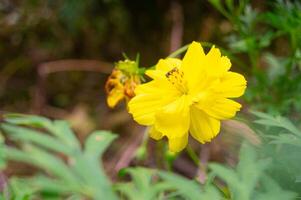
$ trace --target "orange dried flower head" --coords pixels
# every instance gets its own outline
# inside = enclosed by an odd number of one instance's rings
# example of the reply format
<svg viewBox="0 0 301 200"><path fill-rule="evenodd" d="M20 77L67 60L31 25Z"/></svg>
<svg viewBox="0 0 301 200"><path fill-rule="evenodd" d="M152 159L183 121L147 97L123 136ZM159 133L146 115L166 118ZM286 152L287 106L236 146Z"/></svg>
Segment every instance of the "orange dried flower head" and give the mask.
<svg viewBox="0 0 301 200"><path fill-rule="evenodd" d="M110 108L114 108L118 103L124 99L125 99L127 103L129 100L135 96L134 89L135 91L136 86L140 84L140 77L138 73L138 63L133 61L127 60L124 61L119 61L116 65L108 79L105 85L105 89L107 94L107 103Z"/></svg>

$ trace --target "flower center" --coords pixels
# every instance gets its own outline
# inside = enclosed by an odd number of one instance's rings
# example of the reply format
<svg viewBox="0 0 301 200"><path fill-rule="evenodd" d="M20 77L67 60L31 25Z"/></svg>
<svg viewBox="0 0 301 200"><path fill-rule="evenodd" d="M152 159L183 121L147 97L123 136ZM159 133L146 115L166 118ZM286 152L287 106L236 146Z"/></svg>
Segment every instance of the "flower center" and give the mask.
<svg viewBox="0 0 301 200"><path fill-rule="evenodd" d="M183 71L176 67L174 68L165 74L166 77L171 84L175 86L178 90L184 94L186 94L188 93L188 89L186 80L184 79L184 75Z"/></svg>

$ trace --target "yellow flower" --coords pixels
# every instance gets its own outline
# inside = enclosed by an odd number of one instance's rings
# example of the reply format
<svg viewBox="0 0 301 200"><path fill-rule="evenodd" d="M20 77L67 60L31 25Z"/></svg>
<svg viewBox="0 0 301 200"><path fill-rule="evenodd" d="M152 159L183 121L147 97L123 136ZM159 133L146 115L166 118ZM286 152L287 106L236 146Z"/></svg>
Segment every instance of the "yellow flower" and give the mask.
<svg viewBox="0 0 301 200"><path fill-rule="evenodd" d="M174 58L161 59L154 70L149 70L145 73L154 80L138 86L135 91L136 95L129 103L129 111L133 116L134 120L143 125L151 126L150 135L153 139L159 140L164 136L168 137L169 146L169 150L173 152L179 152L187 146L189 132L194 139L202 143L209 142L220 132L220 120L231 118L235 116L236 112L240 110L241 106L240 104L228 98L233 98L240 97L244 93L246 86L246 81L244 77L238 73L230 72L231 62L226 56L221 56L220 50L213 46L209 52L205 55L201 44L193 41L182 60Z"/></svg>
<svg viewBox="0 0 301 200"><path fill-rule="evenodd" d="M128 101L133 97L135 96L134 91L137 85L140 84L140 78L138 74L138 67L135 61L126 60L124 61L119 61L109 77L105 85L105 89L107 94L107 103L110 108L114 108L118 103L124 99Z"/></svg>

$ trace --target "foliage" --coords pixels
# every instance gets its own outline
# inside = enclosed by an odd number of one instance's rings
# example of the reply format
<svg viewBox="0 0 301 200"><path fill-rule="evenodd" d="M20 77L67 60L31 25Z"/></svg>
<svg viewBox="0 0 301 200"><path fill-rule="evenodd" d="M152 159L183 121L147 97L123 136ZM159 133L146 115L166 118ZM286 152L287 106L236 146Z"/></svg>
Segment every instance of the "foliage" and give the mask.
<svg viewBox="0 0 301 200"><path fill-rule="evenodd" d="M217 190L211 185L203 188L200 184L193 180L190 180L170 172L168 172L157 170L153 170L145 168L138 167L134 168L125 169L122 173L127 173L131 175L132 181L125 183L120 183L116 185L116 189L126 196L126 199L135 200L143 199L147 200L156 199L184 199L191 200L198 199L202 200L211 199L219 199L221 198Z"/></svg>
<svg viewBox="0 0 301 200"><path fill-rule="evenodd" d="M99 158L116 136L106 131L97 131L92 133L86 140L83 148L65 121L55 120L53 122L43 117L12 114L5 117L6 122L1 125L1 129L8 134L13 141L20 142L20 149L8 146L3 146L6 159L27 163L43 170L42 174L27 180L28 184L38 187L38 191L53 194L53 195L68 194L84 195L92 198L101 199L104 195L110 199L115 199L117 198L112 189L110 183L105 174L99 161ZM38 128L44 132L31 128ZM23 127L23 125L29 126L30 128ZM50 134L44 134L45 131Z"/></svg>
<svg viewBox="0 0 301 200"><path fill-rule="evenodd" d="M273 8L273 10L268 12L264 15L264 18L265 22L272 26L274 29L275 27L276 32L279 32L279 35L284 35L288 36L290 44L292 49L291 50L294 56L298 48L300 49L301 38L299 34L301 30L301 6L300 2L295 2L293 3L289 1L279 0L278 0L274 3Z"/></svg>
<svg viewBox="0 0 301 200"><path fill-rule="evenodd" d="M1 124L1 128L8 136L12 140L20 144L20 149L2 144L1 150L5 151L5 159L26 163L37 167L41 169L43 173L37 175L29 178L13 178L9 180L10 187L6 189L6 193L10 195L12 199L31 199L35 196L42 195L44 199L54 197L59 198L65 196L71 198L86 196L95 199L102 199L105 195L106 199L117 199L117 196L112 189L110 182L106 177L98 160L115 136L108 132L104 131L97 131L91 134L86 141L83 150L66 122L58 120L52 121L44 117L14 114L6 115L5 123ZM122 194L121 199L124 195L129 199L155 199L159 198L175 199L177 196L185 199L194 199L199 198L204 199L220 197L218 193L212 186L207 186L204 191L200 189L200 184L169 172L159 171L143 168L131 168L123 170L123 173L128 173L132 176L132 181L128 183L118 183L113 187Z"/></svg>
<svg viewBox="0 0 301 200"><path fill-rule="evenodd" d="M260 118L256 120L255 119L255 123L263 125L269 128L276 128L280 129L279 134L275 135L275 134L271 135L267 135L267 134L264 136L269 138L271 143L280 144L286 144L295 145L301 147L301 132L291 121L286 118L279 116L274 117L264 113L258 112L253 112L253 114Z"/></svg>
<svg viewBox="0 0 301 200"><path fill-rule="evenodd" d="M273 164L269 168L269 173L281 186L291 190L294 190L300 194L299 188L301 187L300 179L301 171L300 167L301 161L300 155L301 149L300 143L301 141L301 132L299 128L294 125L290 120L284 117L280 116L272 116L264 113L258 112L252 112L259 118L254 121L258 125L254 127L258 133L260 133L263 138L268 145L266 145L262 148L261 153L266 156L273 158Z"/></svg>
<svg viewBox="0 0 301 200"><path fill-rule="evenodd" d="M250 146L250 144L244 143L241 148L239 158L239 162L235 169L228 168L220 164L216 164L214 163L210 164L211 173L222 179L228 186L231 193L231 198L236 199L246 200L255 199L280 199L278 200L287 199L295 199L296 195L294 192L288 191L283 190L275 181L265 174L265 172L268 168L271 163L271 159L258 159L256 151L254 147ZM257 186L261 185L262 187Z"/></svg>
<svg viewBox="0 0 301 200"><path fill-rule="evenodd" d="M251 75L249 79L249 85L245 99L252 107L274 113L282 113L286 114L300 111L301 90L300 61L301 38L299 33L301 29L301 15L300 2L294 1L295 2L280 0L263 4L271 9L267 12L260 12L252 7L250 2L246 0L235 3L236 1L228 0L224 3L220 0L210 0L211 4L227 18L233 26L233 31L225 38L230 49L229 51L236 54L236 59L240 59L242 54L246 55L249 62L242 62L241 68ZM276 46L281 46L281 49L287 49L282 52L278 49L272 48Z"/></svg>
<svg viewBox="0 0 301 200"><path fill-rule="evenodd" d="M210 171L206 184L202 185L196 181L185 178L170 172L139 167L123 169L120 173L124 178L129 173L131 180L119 182L112 185L105 175L101 164L98 160L116 136L106 131L95 131L86 140L83 148L65 121L57 120L52 121L43 117L28 115L11 114L5 116L5 122L1 124L1 129L20 148L2 144L0 151L4 153L6 159L26 163L41 169L40 173L27 178L9 178L9 187L5 188L3 195L8 195L13 199L32 199L39 196L45 199L55 198L59 199L63 198L80 199L85 196L94 199L101 199L105 196L109 199L125 199L134 200L143 199L147 200L158 199L221 199L225 198L246 200L257 199L295 199L296 193L279 183L270 172L273 171L275 161L274 157L265 152L265 148L252 146L246 142L242 145L239 157L239 161L235 169L222 164L213 163L209 164ZM255 112L253 113L260 118L254 122L269 127L277 127L285 130L290 134L300 138L300 131L288 119L281 117L273 117L263 113ZM273 144L284 144L291 145L300 144L278 137L266 137L271 140ZM296 184L301 177L296 175ZM224 182L225 186L217 180Z"/></svg>

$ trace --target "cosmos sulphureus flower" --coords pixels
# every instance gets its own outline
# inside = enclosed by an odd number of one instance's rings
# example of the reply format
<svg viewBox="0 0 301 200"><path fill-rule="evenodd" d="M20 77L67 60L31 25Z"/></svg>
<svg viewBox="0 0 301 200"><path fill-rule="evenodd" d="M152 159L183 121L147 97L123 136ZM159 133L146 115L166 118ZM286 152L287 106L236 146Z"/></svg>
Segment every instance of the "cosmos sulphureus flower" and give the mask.
<svg viewBox="0 0 301 200"><path fill-rule="evenodd" d="M155 68L145 72L152 80L150 82L139 85L135 90L135 97L130 100L128 105L129 111L133 116L134 120L143 125L151 127L149 135L154 139L158 140L165 136L167 137L169 145L169 150L173 152L178 152L185 148L187 144L189 134L195 139L201 143L209 142L220 132L221 120L229 119L235 116L236 112L240 110L241 106L240 104L230 99L242 96L246 87L246 79L240 74L229 71L231 66L231 62L226 56L222 56L220 50L213 46L207 54L205 54L201 44L197 42L192 42L182 60L175 58L160 59Z"/></svg>

